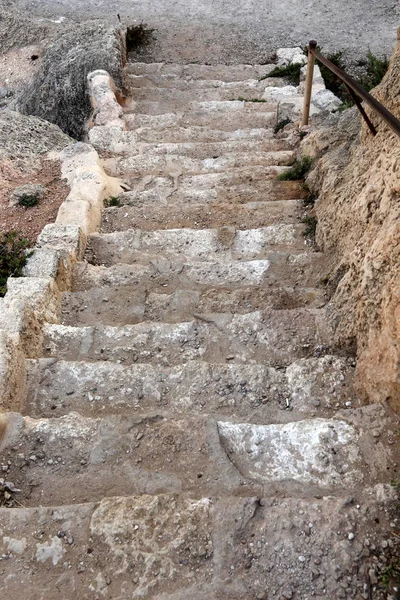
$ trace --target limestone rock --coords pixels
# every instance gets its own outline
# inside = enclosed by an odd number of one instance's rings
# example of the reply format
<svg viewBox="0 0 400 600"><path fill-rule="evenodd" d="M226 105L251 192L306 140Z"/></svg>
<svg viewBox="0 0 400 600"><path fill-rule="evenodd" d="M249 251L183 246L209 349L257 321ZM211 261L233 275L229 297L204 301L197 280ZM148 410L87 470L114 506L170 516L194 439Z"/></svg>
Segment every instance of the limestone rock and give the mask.
<svg viewBox="0 0 400 600"><path fill-rule="evenodd" d="M57 125L65 132L79 140L83 135L85 122L90 116L91 108L88 94L86 77L88 73L97 69L106 69L120 90L123 86L122 68L124 60L124 45L119 31L99 24L83 23L64 34L49 47L43 57L41 67L33 83L19 100L18 108L22 113L41 117Z"/></svg>

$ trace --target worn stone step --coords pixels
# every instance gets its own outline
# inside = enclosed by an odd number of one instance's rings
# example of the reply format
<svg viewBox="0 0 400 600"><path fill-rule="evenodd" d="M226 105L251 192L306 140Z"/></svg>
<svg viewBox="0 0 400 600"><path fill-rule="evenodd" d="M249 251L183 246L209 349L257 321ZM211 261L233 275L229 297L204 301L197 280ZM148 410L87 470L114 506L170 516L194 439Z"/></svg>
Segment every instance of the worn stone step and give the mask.
<svg viewBox="0 0 400 600"><path fill-rule="evenodd" d="M275 88L287 86L287 80L279 77L269 77L264 79L259 75L254 72L248 77L242 77L238 80L234 79L227 81L223 79L211 78L204 78L200 79L187 76L177 78L175 75L169 74L152 73L146 74L133 74L127 71L126 84L131 93L130 96L134 98L135 93L138 89L143 90L167 89L178 92L192 91L197 91L197 98L203 98L203 92L207 92L211 89L218 89L231 92L236 99L243 94L255 90L265 90L266 86ZM271 66L271 70L275 67Z"/></svg>
<svg viewBox="0 0 400 600"><path fill-rule="evenodd" d="M84 417L74 411L60 418L34 419L14 414L9 415L10 424L2 445L3 460L7 466L7 477L21 492L17 499L25 506L41 506L99 501L108 496L140 494L185 493L197 497L218 495L255 496L275 496L278 485L281 492L292 496L301 495L343 493L350 494L362 485L389 481L393 457L391 447L382 438L381 449L376 449L376 440L371 431L371 423L377 423L376 433L383 436L388 423L383 407L372 406L361 409L340 411L331 419L323 418L305 419L293 422L264 425L219 420L206 416L167 418L156 412L141 418L129 412L97 418Z"/></svg>
<svg viewBox="0 0 400 600"><path fill-rule="evenodd" d="M248 102L234 99L222 100L206 100L200 99L191 101L187 98L179 98L179 95L168 100L132 100L127 102L124 109L124 115L134 114L138 114L154 116L161 115L167 115L173 113L182 113L186 118L191 119L203 116L207 119L207 125L211 127L212 119L218 117L234 117L245 115L253 117L258 113L265 115L269 113L276 113L278 105L278 99L271 96L268 101L262 102ZM195 95L199 98L199 94Z"/></svg>
<svg viewBox="0 0 400 600"><path fill-rule="evenodd" d="M131 144L123 145L124 151L129 157L140 156L152 157L156 155L167 155L182 156L194 159L202 160L246 153L253 153L257 155L260 153L288 151L292 150L285 139L267 137L263 140L236 140L209 142L198 142L200 141L170 143L166 142L158 143L144 143L134 139ZM136 132L125 132L125 134L133 134L136 138Z"/></svg>
<svg viewBox="0 0 400 600"><path fill-rule="evenodd" d="M245 101L257 103L270 103L270 99L267 100L263 98L265 91L266 85L264 81L259 82L255 80L237 83L225 84L220 82L199 87L196 83L194 85L162 87L158 85L136 86L130 78L127 83L130 97L126 107L129 111L129 103L140 102L139 109L144 101L160 103L169 107L176 106L178 110L185 109L186 105L199 101L200 98L202 102L231 101Z"/></svg>
<svg viewBox="0 0 400 600"><path fill-rule="evenodd" d="M143 203L153 202L157 204L176 203L188 204L193 203L209 203L216 202L240 204L239 203L285 200L290 200L304 197L307 193L299 181L278 181L278 174L285 170L285 167L274 167L255 166L251 167L240 168L218 173L211 173L195 175L181 175L171 167L171 176L149 176L124 177L132 189L120 195L119 199L121 203L139 206Z"/></svg>
<svg viewBox="0 0 400 600"><path fill-rule="evenodd" d="M157 410L170 416L189 416L209 414L238 421L263 424L294 421L314 416L332 416L339 408L356 407L357 402L352 389L353 360L332 356L325 357L297 360L282 371L264 365L216 364L194 361L173 367L163 367L159 365L139 364L128 366L110 362L71 362L42 359L28 361L27 395L24 404L23 412L34 417L58 417L76 411L85 416L96 417L128 411L141 415Z"/></svg>
<svg viewBox="0 0 400 600"><path fill-rule="evenodd" d="M175 110L168 112L157 104L139 103L135 112L124 114L124 120L128 129L135 130L145 127L157 130L184 127L203 127L212 130L216 129L229 132L251 128L272 128L277 122L277 105L258 104L240 102L241 109L233 107L230 111L203 110L195 111ZM249 105L261 107L265 110L261 112L259 108L252 111L245 106Z"/></svg>
<svg viewBox="0 0 400 600"><path fill-rule="evenodd" d="M122 177L143 176L147 174L158 175L169 175L176 176L206 173L224 172L229 169L257 166L287 166L293 163L295 156L294 150L283 150L279 151L255 151L243 154L232 152L220 156L216 155L208 158L198 159L189 156L176 154L159 154L150 152L138 155L107 158L103 159L103 164L108 174L113 176Z"/></svg>
<svg viewBox="0 0 400 600"><path fill-rule="evenodd" d="M295 253L305 249L304 224L277 224L255 229L237 230L233 227L222 227L218 229L175 229L148 231L134 229L118 232L91 235L88 257L95 264L102 264L108 266L120 263L131 264L140 260L144 255L157 256L186 262L203 260L208 261L220 261L255 260L267 258L269 253L282 250Z"/></svg>
<svg viewBox="0 0 400 600"><path fill-rule="evenodd" d="M276 65L269 64L261 65L213 65L191 64L148 63L134 62L136 63L127 63L125 68L128 75L144 76L151 75L167 78L177 82L185 79L192 80L208 80L216 80L228 82L250 79L258 79L264 76L274 69Z"/></svg>
<svg viewBox="0 0 400 600"><path fill-rule="evenodd" d="M154 230L187 228L196 229L202 229L228 226L240 229L253 229L280 223L289 224L299 223L301 216L304 211L303 202L295 200L288 201L258 202L237 205L224 203L187 205L186 203L178 204L169 203L167 211L165 205L159 206L153 203L149 203L138 206L131 206L115 207L104 210L102 216L101 233L108 233L138 228L146 231Z"/></svg>
<svg viewBox="0 0 400 600"><path fill-rule="evenodd" d="M192 142L205 143L255 141L259 142L273 139L273 131L265 128L249 128L227 131L200 126L188 126L186 127L179 126L175 127L140 127L134 130L125 132L125 135L130 134L134 134L138 142L157 143L177 143L181 142L185 143ZM129 123L132 120L128 119Z"/></svg>
<svg viewBox="0 0 400 600"><path fill-rule="evenodd" d="M227 312L242 314L268 308L278 310L304 307L319 308L325 305L326 301L323 289L295 287L282 288L275 285L252 285L251 276L255 279L255 272L235 283L229 282L219 288L209 286L199 290L175 286L180 282L170 280L162 276L153 281L139 280L137 285L123 285L115 287L93 287L86 291L64 293L62 305L62 324L77 326L111 325L115 326L135 324L144 321L161 321L175 323L193 319L194 314L203 313Z"/></svg>
<svg viewBox="0 0 400 600"><path fill-rule="evenodd" d="M107 597L114 600L133 598L153 599L240 600L265 596L266 589L272 598L311 597L341 600L353 596L363 598L366 571L371 570L370 544L377 547L382 558L390 555L393 527L399 525L393 488L381 484L355 492L352 503L346 494L336 497L311 498L221 497L190 498L172 494L108 497L96 503L28 508L0 508L0 556L7 558L2 561L2 590L6 598L25 600L28 588L30 598L52 600L71 597L71 589L77 598ZM285 567L277 568L277 559Z"/></svg>
<svg viewBox="0 0 400 600"><path fill-rule="evenodd" d="M315 288L325 272L325 261L322 253L308 251L296 254L277 252L268 253L264 260L240 261L229 261L209 260L185 262L174 257L170 259L162 257L142 254L134 264L118 264L107 267L97 264L89 264L99 262L93 252L89 249L87 258L90 262L78 263L74 269L73 292L89 290L94 287L109 289L113 286L128 286L145 289L150 292L160 290L170 294L177 290L205 291L211 288L231 291L245 288L259 286L272 295L274 286L278 289L283 286L290 288ZM257 290L253 289L249 293L257 294Z"/></svg>
<svg viewBox="0 0 400 600"><path fill-rule="evenodd" d="M174 323L160 322L144 322L120 327L106 326L76 327L48 323L44 327L43 356L73 361L86 360L90 361L103 360L120 361L126 364L145 362L167 366L200 359L210 362L260 362L273 366L285 366L297 359L321 354L324 349L329 349L331 332L324 330L322 309L301 308L289 310L267 310L235 315L228 313L212 313L198 314L190 321Z"/></svg>

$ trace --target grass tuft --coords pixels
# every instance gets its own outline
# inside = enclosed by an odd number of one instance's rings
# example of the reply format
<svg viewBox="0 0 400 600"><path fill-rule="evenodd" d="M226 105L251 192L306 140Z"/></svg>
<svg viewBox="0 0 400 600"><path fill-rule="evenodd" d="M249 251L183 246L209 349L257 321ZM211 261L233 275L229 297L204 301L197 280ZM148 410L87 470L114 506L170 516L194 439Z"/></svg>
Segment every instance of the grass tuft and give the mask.
<svg viewBox="0 0 400 600"><path fill-rule="evenodd" d="M275 135L287 125L293 122L289 117L286 117L286 118L279 120L276 124L274 128L274 133Z"/></svg>
<svg viewBox="0 0 400 600"><path fill-rule="evenodd" d="M303 65L299 63L292 63L288 65L283 67L276 67L268 74L259 79L260 81L268 78L275 77L283 77L287 79L293 85L297 86L300 82L300 77L301 69Z"/></svg>
<svg viewBox="0 0 400 600"><path fill-rule="evenodd" d="M119 207L121 206L121 202L119 197L117 196L111 196L110 198L106 199L104 199L103 203L105 208L114 207Z"/></svg>
<svg viewBox="0 0 400 600"><path fill-rule="evenodd" d="M304 180L306 175L310 169L313 163L313 158L303 155L300 159L295 161L291 168L286 171L282 173L278 176L278 180L282 181L295 180Z"/></svg>

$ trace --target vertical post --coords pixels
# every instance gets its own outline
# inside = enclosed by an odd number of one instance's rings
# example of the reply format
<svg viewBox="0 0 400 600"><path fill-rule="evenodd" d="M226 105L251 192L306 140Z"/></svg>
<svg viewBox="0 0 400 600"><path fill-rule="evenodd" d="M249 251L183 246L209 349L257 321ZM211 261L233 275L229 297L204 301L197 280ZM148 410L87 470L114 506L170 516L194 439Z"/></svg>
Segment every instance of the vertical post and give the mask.
<svg viewBox="0 0 400 600"><path fill-rule="evenodd" d="M317 42L313 40L309 42L308 57L307 71L306 76L305 89L303 111L302 126L308 125L310 109L312 89L313 75L314 68L315 58L313 51L317 46Z"/></svg>

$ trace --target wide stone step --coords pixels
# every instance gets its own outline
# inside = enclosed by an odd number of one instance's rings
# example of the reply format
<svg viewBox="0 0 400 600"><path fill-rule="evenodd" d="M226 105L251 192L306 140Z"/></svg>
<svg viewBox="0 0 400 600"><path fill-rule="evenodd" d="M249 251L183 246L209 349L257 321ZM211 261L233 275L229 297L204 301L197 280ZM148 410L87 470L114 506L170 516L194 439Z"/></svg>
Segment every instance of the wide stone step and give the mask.
<svg viewBox="0 0 400 600"><path fill-rule="evenodd" d="M236 154L250 153L255 154L270 152L291 151L286 140L267 137L263 140L237 140L210 142L201 142L195 141L191 142L161 143L145 143L139 142L135 139L132 144L124 147L124 152L131 157L142 155L148 157L152 157L156 155L165 155L184 156L190 158L202 160ZM125 134L135 134L135 138L137 133L130 131Z"/></svg>
<svg viewBox="0 0 400 600"><path fill-rule="evenodd" d="M274 69L276 65L271 64L259 65L213 65L191 64L148 63L134 62L136 63L128 63L125 67L127 74L139 76L156 75L165 79L169 78L173 81L178 82L186 79L191 80L199 80L200 85L202 80L216 80L228 82L239 81L250 79L259 79L267 74Z"/></svg>
<svg viewBox="0 0 400 600"><path fill-rule="evenodd" d="M132 114L138 114L155 116L160 115L167 115L173 113L181 113L188 118L192 119L202 115L208 120L208 125L211 126L209 119L216 118L224 116L234 118L238 116L245 115L253 117L258 113L264 115L268 113L276 113L278 105L278 99L272 96L268 101L256 102L247 102L243 100L232 99L224 100L198 100L180 99L179 95L176 97L172 97L168 100L153 101L149 100L131 100L126 103L124 110L125 116ZM200 94L196 94L197 98Z"/></svg>
<svg viewBox="0 0 400 600"><path fill-rule="evenodd" d="M184 127L178 126L176 127L141 127L134 130L136 131L127 131L126 134L135 134L137 140L141 142L154 143L186 143L190 142L205 143L230 142L257 141L259 142L273 139L273 131L265 128L250 128L227 131L200 126L192 126ZM131 123L131 119L127 120Z"/></svg>
<svg viewBox="0 0 400 600"><path fill-rule="evenodd" d="M279 485L280 492L289 495L301 495L342 493L351 494L362 485L388 481L393 454L389 445L382 443L378 450L370 426L374 419L378 424L375 434L383 435L388 423L383 408L373 406L362 409L340 411L334 418L303 419L295 422L264 425L219 420L206 416L167 418L156 412L141 418L129 412L98 418L84 417L74 411L60 418L34 419L14 414L9 415L10 424L2 448L3 461L7 466L7 479L22 490L17 499L25 506L41 506L99 501L108 496L141 494L184 493L197 497L222 495L253 496L274 496Z"/></svg>
<svg viewBox="0 0 400 600"><path fill-rule="evenodd" d="M192 321L174 323L158 322L145 322L121 327L105 326L77 327L49 324L44 325L44 356L63 360L84 361L106 360L119 361L128 364L143 362L168 366L199 359L211 362L234 362L238 363L259 362L272 366L285 366L297 359L317 355L329 347L331 333L324 330L322 309L305 309L279 310L268 310L236 315L229 313L214 313L196 314Z"/></svg>
<svg viewBox="0 0 400 600"><path fill-rule="evenodd" d="M270 103L270 99L266 100L263 97L265 91L266 85L264 81L259 82L255 80L240 83L228 84L221 82L215 82L206 86L190 85L175 87L164 87L155 85L141 86L136 86L129 78L128 83L130 102L138 102L142 103L143 101L158 102L167 106L176 106L178 110L185 110L186 105L198 101L200 97L202 102L229 101L252 101Z"/></svg>
<svg viewBox="0 0 400 600"><path fill-rule="evenodd" d="M259 75L253 72L250 77L231 80L218 79L214 78L210 79L201 79L185 76L177 78L174 74L161 74L157 73L141 74L133 74L127 71L126 84L132 95L139 90L143 90L167 89L178 92L193 91L197 92L196 101L199 97L203 98L203 92L207 92L211 89L219 89L232 92L237 97L245 93L255 90L265 90L266 86L275 88L287 86L287 80L280 77L269 77L264 79ZM273 70L274 66L269 66L268 71Z"/></svg>
<svg viewBox="0 0 400 600"><path fill-rule="evenodd" d="M176 288L177 281L171 281L162 276L153 281L139 280L138 285L125 285L114 287L94 287L86 291L64 293L62 307L62 325L82 326L109 325L115 326L135 324L144 321L160 321L175 323L190 320L198 313L228 312L242 314L268 308L278 310L305 307L318 308L324 306L326 300L322 289L296 287L279 287L275 285L252 285L251 277L256 278L254 271L235 284L231 282L218 288L209 286L202 290L198 290L182 287Z"/></svg>
<svg viewBox="0 0 400 600"><path fill-rule="evenodd" d="M274 167L255 166L245 168L230 170L218 173L211 173L188 176L180 174L171 167L171 176L154 176L150 175L124 178L130 185L132 190L119 195L120 203L139 206L143 203L148 203L152 202L157 204L176 203L184 204L221 202L226 203L240 203L290 200L304 197L307 193L298 181L278 181L278 174L284 171L286 167Z"/></svg>
<svg viewBox="0 0 400 600"><path fill-rule="evenodd" d="M133 113L124 115L124 120L128 129L136 130L143 127L152 128L156 130L183 127L202 127L212 130L216 129L229 132L251 128L273 128L277 122L277 105L273 106L263 103L238 103L243 107L239 110L234 108L236 103L232 102L233 108L229 111L206 110L192 111L184 110L178 111L174 110L169 111L157 104L144 103L138 103ZM251 111L246 107L250 105L264 108L261 113L259 109Z"/></svg>
<svg viewBox="0 0 400 600"><path fill-rule="evenodd" d="M293 163L296 154L291 150L283 150L279 151L255 151L247 153L227 153L221 156L216 155L208 158L198 159L185 155L156 153L149 152L132 156L105 158L102 163L109 175L122 177L143 176L147 174L158 175L171 175L177 177L183 175L207 173L224 172L229 169L257 166L287 166Z"/></svg>
<svg viewBox="0 0 400 600"><path fill-rule="evenodd" d="M147 364L136 364L128 366L110 362L71 362L42 359L28 361L27 396L24 403L23 412L34 417L58 417L76 411L85 416L95 417L134 411L136 415L143 415L155 410L171 416L189 416L210 414L243 422L264 424L299 420L313 416L331 416L340 408L358 406L352 389L353 360L331 356L297 360L282 371L263 365L217 364L195 361L172 367Z"/></svg>
<svg viewBox="0 0 400 600"><path fill-rule="evenodd" d="M134 207L128 206L110 208L103 211L101 229L102 233L108 233L138 228L147 231L154 230L188 228L195 229L202 229L228 226L240 229L253 229L280 223L289 224L299 223L301 215L304 210L302 201L290 200L289 201L257 202L238 205L223 203L187 205L186 203L179 204L157 205L153 203L149 203Z"/></svg>
<svg viewBox="0 0 400 600"><path fill-rule="evenodd" d="M267 258L269 253L280 250L294 252L304 250L305 245L304 236L304 224L290 225L278 224L256 229L237 230L233 227L221 227L217 229L177 229L146 231L135 229L118 232L91 235L88 257L95 264L102 264L108 266L120 263L131 264L141 259L143 254L178 260L185 262L204 260L209 261L218 261L255 260Z"/></svg>
<svg viewBox="0 0 400 600"><path fill-rule="evenodd" d="M238 600L265 596L265 590L273 593L272 598L311 597L339 600L355 596L363 597L366 571L381 574L371 568L370 544L380 549L391 543L396 502L391 486L377 486L356 492L351 503L346 493L338 497L308 498L216 497L190 498L172 494L108 497L96 503L34 508L0 508L0 552L3 578L2 587L4 597L22 600L27 589L31 598L70 598L72 589L75 598L107 597L116 600L131 598L155 599ZM284 569L277 568L277 560L285 565ZM373 594L379 586L372 585Z"/></svg>
<svg viewBox="0 0 400 600"><path fill-rule="evenodd" d="M180 260L142 254L134 264L118 264L108 267L86 263L78 263L74 271L73 292L89 290L94 287L109 289L113 286L128 286L145 289L150 292L162 290L166 293L170 294L177 290L206 291L212 288L231 291L248 287L260 286L269 294L273 294L273 287L301 288L305 286L313 288L319 283L325 267L324 254L308 251L299 253L270 252L264 260L241 261L231 261L207 260L186 262ZM93 252L89 250L87 259L93 262L99 262ZM255 289L250 289L250 293L258 294Z"/></svg>

